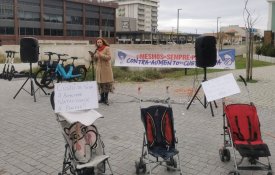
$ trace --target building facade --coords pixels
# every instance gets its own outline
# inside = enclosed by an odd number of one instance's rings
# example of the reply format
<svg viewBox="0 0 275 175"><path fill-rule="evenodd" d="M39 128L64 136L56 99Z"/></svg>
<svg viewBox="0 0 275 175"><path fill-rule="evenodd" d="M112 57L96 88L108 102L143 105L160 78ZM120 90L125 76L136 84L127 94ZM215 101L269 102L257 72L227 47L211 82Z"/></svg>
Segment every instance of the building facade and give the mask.
<svg viewBox="0 0 275 175"><path fill-rule="evenodd" d="M137 20L136 27L137 31L143 31L148 32L157 31L158 15L159 0L108 0L104 0L104 2L108 2L112 1L113 2L117 2L119 6L116 11L116 15L118 18L123 17L134 18Z"/></svg>
<svg viewBox="0 0 275 175"><path fill-rule="evenodd" d="M268 16L268 20L267 29L264 33L264 42L266 45L271 44L275 45L275 0L267 0L268 4L269 2Z"/></svg>
<svg viewBox="0 0 275 175"><path fill-rule="evenodd" d="M21 37L32 36L42 40L88 40L92 42L99 36L106 38L111 43L115 43L116 33L115 25L116 15L116 8L118 7L116 3L101 3L97 1L79 0L0 0L0 36L1 44L18 44Z"/></svg>
<svg viewBox="0 0 275 175"><path fill-rule="evenodd" d="M267 1L269 4L269 9L268 14L269 12L268 17L268 23L267 30L269 30L273 32L275 32L275 0L267 0Z"/></svg>
<svg viewBox="0 0 275 175"><path fill-rule="evenodd" d="M222 44L226 45L241 44L246 41L247 34L247 30L245 27L241 27L237 25L231 25L227 26L224 26L220 28L219 38L222 40ZM260 38L261 37L261 33L260 30L254 28L252 29L251 29L253 33L256 38Z"/></svg>

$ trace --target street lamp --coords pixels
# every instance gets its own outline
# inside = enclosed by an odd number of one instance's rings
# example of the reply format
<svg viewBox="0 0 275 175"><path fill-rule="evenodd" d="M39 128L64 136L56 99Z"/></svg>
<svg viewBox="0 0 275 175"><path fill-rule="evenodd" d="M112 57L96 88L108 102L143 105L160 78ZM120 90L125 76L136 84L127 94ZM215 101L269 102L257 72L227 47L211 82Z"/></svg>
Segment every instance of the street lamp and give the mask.
<svg viewBox="0 0 275 175"><path fill-rule="evenodd" d="M217 41L219 46L219 33L218 35L219 31L218 25L219 19L222 17L217 17L217 34L216 32L217 36Z"/></svg>
<svg viewBox="0 0 275 175"><path fill-rule="evenodd" d="M179 30L179 11L183 9L177 9L177 45L179 42L178 32Z"/></svg>

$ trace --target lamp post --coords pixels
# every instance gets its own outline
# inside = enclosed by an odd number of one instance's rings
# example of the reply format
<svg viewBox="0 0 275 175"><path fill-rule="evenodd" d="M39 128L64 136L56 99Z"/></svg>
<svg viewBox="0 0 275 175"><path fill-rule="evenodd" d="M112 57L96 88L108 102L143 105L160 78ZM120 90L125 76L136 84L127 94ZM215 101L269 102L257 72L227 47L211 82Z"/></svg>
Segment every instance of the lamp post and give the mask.
<svg viewBox="0 0 275 175"><path fill-rule="evenodd" d="M218 47L220 43L219 42L219 30L218 25L219 19L222 17L217 17L217 31L216 35L217 33L217 37ZM219 46L219 48L220 48L220 47Z"/></svg>
<svg viewBox="0 0 275 175"><path fill-rule="evenodd" d="M179 28L179 11L183 9L177 9L177 45L179 42L179 38L178 34Z"/></svg>

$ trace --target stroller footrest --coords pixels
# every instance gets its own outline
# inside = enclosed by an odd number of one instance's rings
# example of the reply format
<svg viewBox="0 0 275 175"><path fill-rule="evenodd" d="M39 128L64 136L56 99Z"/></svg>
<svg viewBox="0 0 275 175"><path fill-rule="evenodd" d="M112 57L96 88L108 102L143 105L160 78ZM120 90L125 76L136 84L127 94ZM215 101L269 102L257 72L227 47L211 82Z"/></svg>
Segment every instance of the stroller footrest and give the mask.
<svg viewBox="0 0 275 175"><path fill-rule="evenodd" d="M245 144L239 144L235 145L237 150L239 151L239 152L242 157L251 157L255 158L262 157L266 157L271 156L268 146L265 144L261 144L255 145L249 144L243 145Z"/></svg>
<svg viewBox="0 0 275 175"><path fill-rule="evenodd" d="M79 164L75 167L78 169L81 169L89 167L94 167L98 165L100 163L104 161L110 157L106 155L99 155L101 156L96 156L91 159L88 163L83 164Z"/></svg>
<svg viewBox="0 0 275 175"><path fill-rule="evenodd" d="M169 159L170 158L179 153L179 151L174 148L169 150L165 149L167 148L162 148L156 147L152 149L149 149L149 154L150 154L155 157L160 157L164 159L165 160Z"/></svg>
<svg viewBox="0 0 275 175"><path fill-rule="evenodd" d="M265 171L270 170L272 169L267 165L263 166L259 166L254 165L250 166L238 166L238 170L255 170L253 171L261 170L267 170Z"/></svg>

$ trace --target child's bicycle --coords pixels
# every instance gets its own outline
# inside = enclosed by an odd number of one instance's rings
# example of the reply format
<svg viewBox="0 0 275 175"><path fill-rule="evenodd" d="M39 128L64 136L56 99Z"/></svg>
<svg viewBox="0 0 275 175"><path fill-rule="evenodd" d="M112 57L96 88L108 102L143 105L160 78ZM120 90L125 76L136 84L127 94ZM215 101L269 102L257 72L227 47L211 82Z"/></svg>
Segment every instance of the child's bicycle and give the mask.
<svg viewBox="0 0 275 175"><path fill-rule="evenodd" d="M16 53L18 53L18 52L10 50L7 50L6 53L7 54L5 62L2 73L0 77L4 79L8 79L10 82L14 76L15 73L17 73L17 71L15 71L15 68L13 64L14 62L14 58Z"/></svg>

